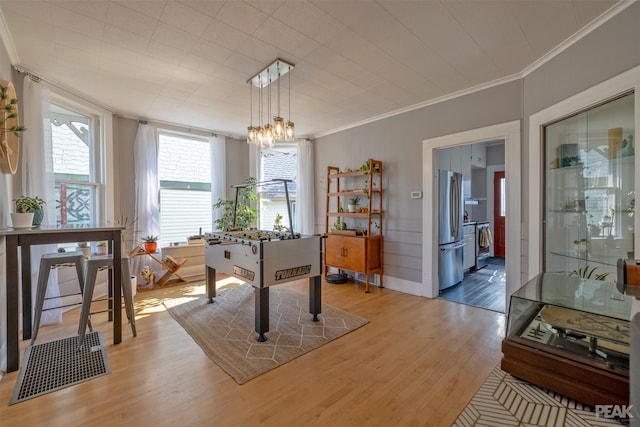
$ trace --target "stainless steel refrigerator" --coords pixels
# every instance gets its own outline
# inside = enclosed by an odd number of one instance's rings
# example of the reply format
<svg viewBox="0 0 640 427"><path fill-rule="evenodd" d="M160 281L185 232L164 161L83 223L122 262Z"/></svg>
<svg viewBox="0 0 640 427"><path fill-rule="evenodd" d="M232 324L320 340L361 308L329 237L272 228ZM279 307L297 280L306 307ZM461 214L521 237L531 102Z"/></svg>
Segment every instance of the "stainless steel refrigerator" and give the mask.
<svg viewBox="0 0 640 427"><path fill-rule="evenodd" d="M463 269L463 249L464 245L463 234L463 215L464 209L462 187L462 174L453 171L439 170L439 252L439 286L440 292L462 281L464 276Z"/></svg>

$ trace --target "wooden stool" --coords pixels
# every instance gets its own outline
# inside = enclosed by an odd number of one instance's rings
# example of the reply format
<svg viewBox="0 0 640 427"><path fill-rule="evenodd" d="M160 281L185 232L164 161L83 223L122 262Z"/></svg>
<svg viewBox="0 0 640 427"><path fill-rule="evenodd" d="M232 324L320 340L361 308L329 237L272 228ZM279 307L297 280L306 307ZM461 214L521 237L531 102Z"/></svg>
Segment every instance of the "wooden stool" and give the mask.
<svg viewBox="0 0 640 427"><path fill-rule="evenodd" d="M113 259L112 255L103 255L99 256L90 256L87 260L87 268L85 284L86 288L83 297L78 334L79 335L78 346L82 347L87 326L87 324L92 332L89 316L98 312L92 312L90 310L96 283L97 274L99 270L113 268ZM135 315L133 305L133 299L130 276L129 257L125 255L122 258L122 276L121 283L122 295L124 299L126 313L131 325L132 332L134 337L137 335L135 323ZM110 288L109 293L109 308L99 312L110 311L110 315L112 309L121 309L121 301L115 302L111 300L112 291Z"/></svg>
<svg viewBox="0 0 640 427"><path fill-rule="evenodd" d="M67 296L78 295L82 295L84 288L83 254L80 252L63 252L59 253L52 253L44 254L41 258L36 291L36 300L34 310L34 320L31 344L33 345L36 340L41 320L42 312L76 305L80 305L80 303L61 305L56 307L44 308L44 304L45 300L60 298ZM72 294L60 295L59 297L45 298L48 281L51 269L64 266L71 266L75 264L80 290L78 293Z"/></svg>

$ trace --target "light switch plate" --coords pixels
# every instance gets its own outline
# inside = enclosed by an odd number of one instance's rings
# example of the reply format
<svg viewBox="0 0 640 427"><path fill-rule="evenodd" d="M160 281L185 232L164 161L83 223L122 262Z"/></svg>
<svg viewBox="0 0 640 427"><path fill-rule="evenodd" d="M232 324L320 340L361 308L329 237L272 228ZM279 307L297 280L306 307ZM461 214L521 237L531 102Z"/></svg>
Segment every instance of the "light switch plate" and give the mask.
<svg viewBox="0 0 640 427"><path fill-rule="evenodd" d="M418 199L422 198L422 192L418 191L412 191L410 194L411 198L414 199Z"/></svg>

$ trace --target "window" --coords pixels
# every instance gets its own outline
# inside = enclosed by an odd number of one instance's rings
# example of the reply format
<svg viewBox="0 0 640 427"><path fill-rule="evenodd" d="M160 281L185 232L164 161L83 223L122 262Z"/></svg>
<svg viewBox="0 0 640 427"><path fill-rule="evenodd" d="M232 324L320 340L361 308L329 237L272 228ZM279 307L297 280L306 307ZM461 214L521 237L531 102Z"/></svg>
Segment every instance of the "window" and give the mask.
<svg viewBox="0 0 640 427"><path fill-rule="evenodd" d="M289 144L282 144L272 148L262 148L259 153L259 181L263 182L275 179L289 179L293 181L287 184L294 230L297 228L295 218L296 183L297 165L297 146ZM281 215L280 225L290 228L284 183L277 182L273 184L258 186L257 190L260 206L260 220L259 228L263 230L272 230L276 221L276 216Z"/></svg>
<svg viewBox="0 0 640 427"><path fill-rule="evenodd" d="M158 173L160 184L160 245L165 246L175 242L186 242L188 237L210 230L212 225L210 145L204 138L187 137L175 134L159 133Z"/></svg>
<svg viewBox="0 0 640 427"><path fill-rule="evenodd" d="M53 166L55 180L56 202L56 217L58 226L85 225L100 222L99 200L101 200L101 183L99 179L99 143L98 132L99 122L97 118L66 108L56 104L51 104L51 122Z"/></svg>

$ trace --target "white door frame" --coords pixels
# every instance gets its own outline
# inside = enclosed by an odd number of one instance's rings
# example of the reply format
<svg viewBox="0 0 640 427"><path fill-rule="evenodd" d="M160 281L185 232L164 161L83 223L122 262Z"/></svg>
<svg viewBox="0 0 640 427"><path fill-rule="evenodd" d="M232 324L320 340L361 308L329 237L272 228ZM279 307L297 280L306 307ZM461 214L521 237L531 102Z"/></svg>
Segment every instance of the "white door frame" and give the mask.
<svg viewBox="0 0 640 427"><path fill-rule="evenodd" d="M438 280L438 258L437 247L438 225L436 219L438 215L437 185L438 169L436 163L435 150L448 147L489 141L500 139L505 140L505 171L507 182L506 251L510 254L506 259L506 293L507 303L510 295L520 287L521 265L521 129L520 120L509 122L429 139L423 141L423 241L422 274L423 296L431 298L437 297L439 293Z"/></svg>

